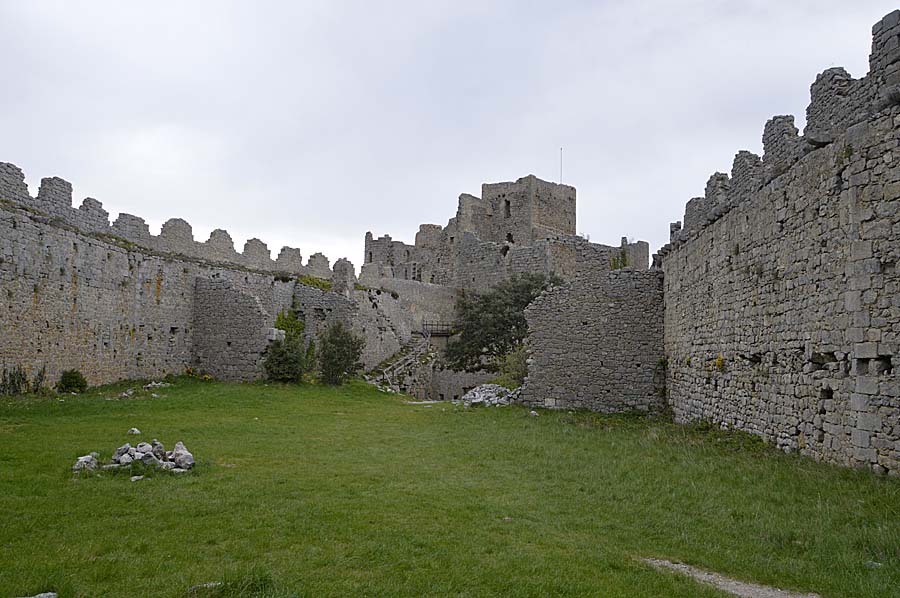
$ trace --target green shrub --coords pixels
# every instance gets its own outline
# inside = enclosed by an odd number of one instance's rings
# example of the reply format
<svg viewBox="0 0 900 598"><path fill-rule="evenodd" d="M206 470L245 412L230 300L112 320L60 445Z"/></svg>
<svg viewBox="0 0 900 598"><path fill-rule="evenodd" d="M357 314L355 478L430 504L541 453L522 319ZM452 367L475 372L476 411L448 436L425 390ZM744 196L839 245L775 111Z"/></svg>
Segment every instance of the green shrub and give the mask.
<svg viewBox="0 0 900 598"><path fill-rule="evenodd" d="M514 391L522 385L527 374L527 354L524 344L519 344L517 347L499 360L499 375L493 382Z"/></svg>
<svg viewBox="0 0 900 598"><path fill-rule="evenodd" d="M319 358L322 380L328 384L338 385L357 372L362 367L359 360L365 341L346 328L340 321L330 325L320 340Z"/></svg>
<svg viewBox="0 0 900 598"><path fill-rule="evenodd" d="M332 288L332 281L314 276L310 275L304 275L297 278L297 282L303 285L313 287L325 291L330 291Z"/></svg>
<svg viewBox="0 0 900 598"><path fill-rule="evenodd" d="M305 322L297 318L296 313L292 310L283 310L278 313L275 322L275 328L285 331L286 339L301 339L305 329Z"/></svg>
<svg viewBox="0 0 900 598"><path fill-rule="evenodd" d="M79 393L84 392L88 387L87 382L81 372L76 369L63 371L59 381L56 386L57 391L61 393L68 393L72 392Z"/></svg>
<svg viewBox="0 0 900 598"><path fill-rule="evenodd" d="M301 338L287 338L283 341L275 340L267 349L263 364L267 379L276 382L283 382L298 383L302 381L304 355Z"/></svg>

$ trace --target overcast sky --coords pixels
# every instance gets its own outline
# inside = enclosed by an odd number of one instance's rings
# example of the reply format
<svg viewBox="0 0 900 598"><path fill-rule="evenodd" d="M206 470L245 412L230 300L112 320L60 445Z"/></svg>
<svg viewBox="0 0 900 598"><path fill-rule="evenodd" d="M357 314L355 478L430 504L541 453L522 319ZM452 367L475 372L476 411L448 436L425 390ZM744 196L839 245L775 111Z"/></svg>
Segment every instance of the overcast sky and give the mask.
<svg viewBox="0 0 900 598"><path fill-rule="evenodd" d="M621 236L650 241L653 251L667 241L669 221L681 220L685 201L702 193L708 176L716 170L728 172L737 149L761 152L761 127L772 114L795 114L800 129L814 76L830 66L843 66L856 78L867 73L871 26L897 2L833 0L610 1L432 0L373 2L275 0L156 2L0 0L0 53L4 58L0 114L0 160L20 165L34 195L43 176L61 176L74 184L76 206L87 195L101 200L112 217L123 211L146 218L154 235L166 219L180 216L192 224L196 240L204 241L215 227L229 230L240 252L246 239L258 236L276 254L284 244L361 264L365 231L411 242L420 223L444 224L454 215L459 193L480 194L480 183L512 180L531 173L553 182L559 179L559 147L565 147L563 180L578 190L578 230L597 242L617 244Z"/></svg>

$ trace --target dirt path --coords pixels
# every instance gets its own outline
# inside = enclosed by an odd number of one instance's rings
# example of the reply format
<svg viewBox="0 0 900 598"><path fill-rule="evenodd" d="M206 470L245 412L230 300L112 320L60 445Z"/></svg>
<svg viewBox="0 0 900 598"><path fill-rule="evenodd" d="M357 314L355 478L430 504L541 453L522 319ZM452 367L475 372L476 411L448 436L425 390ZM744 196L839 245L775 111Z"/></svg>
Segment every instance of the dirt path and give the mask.
<svg viewBox="0 0 900 598"><path fill-rule="evenodd" d="M665 560L646 558L640 560L658 569L672 570L689 576L701 582L715 587L721 590L742 598L821 598L818 594L810 593L795 593L771 587L747 583L732 579L716 573L709 572L686 565Z"/></svg>

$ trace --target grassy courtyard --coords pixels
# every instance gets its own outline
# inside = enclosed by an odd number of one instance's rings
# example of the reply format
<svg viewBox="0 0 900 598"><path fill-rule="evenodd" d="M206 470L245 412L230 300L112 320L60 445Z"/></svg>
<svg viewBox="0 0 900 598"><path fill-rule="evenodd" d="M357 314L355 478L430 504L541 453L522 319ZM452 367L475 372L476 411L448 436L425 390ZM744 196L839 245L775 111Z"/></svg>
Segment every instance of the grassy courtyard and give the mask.
<svg viewBox="0 0 900 598"><path fill-rule="evenodd" d="M724 596L687 578L650 569L638 557L668 558L750 581L832 596L900 596L900 482L779 454L747 437L676 426L664 420L547 411L535 418L519 407L467 410L449 405L415 406L356 382L341 388L218 384L185 379L168 388L111 401L128 386L92 390L83 397L5 399L0 406L0 596L22 596L55 589L62 596L487 596ZM73 477L70 469L77 456L96 450L107 460L116 446L158 437L169 448L181 439L199 460L195 470L181 477L158 473L138 482L111 473ZM195 585L220 581L225 584L187 593ZM124 434L134 425L144 433L138 438Z"/></svg>

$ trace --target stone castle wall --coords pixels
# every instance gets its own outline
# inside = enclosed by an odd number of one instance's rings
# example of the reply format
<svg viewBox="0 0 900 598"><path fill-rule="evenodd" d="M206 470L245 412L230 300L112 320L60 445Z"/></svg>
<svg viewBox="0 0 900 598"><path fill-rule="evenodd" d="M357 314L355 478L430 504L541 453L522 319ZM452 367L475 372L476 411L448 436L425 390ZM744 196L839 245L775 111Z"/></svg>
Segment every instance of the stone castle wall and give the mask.
<svg viewBox="0 0 900 598"><path fill-rule="evenodd" d="M262 244L250 242L243 255L234 253L230 238L224 231L215 231L207 243L194 243L187 222L168 220L158 237L151 237L142 220L124 214L117 222L129 222L133 231L112 230L98 202L86 199L82 207L92 210L90 218L69 206L71 186L60 179L45 179L38 199L29 197L20 169L0 163L0 320L5 334L0 335L0 368L22 366L33 374L45 366L51 383L66 369L80 369L92 385L124 379L156 378L190 368L227 380L248 380L262 376L261 361L270 339L277 313L291 308L305 321L308 340L316 339L332 323L340 320L367 340L361 360L369 369L399 351L426 320L450 321L457 292L447 288L406 280L385 279L379 283L392 289L357 290L353 265L340 259L331 271L326 257L315 253L304 267L299 261L299 251L285 249L281 254L295 257L293 275L307 274L333 280L333 291L322 291L281 270L285 260L269 260Z"/></svg>
<svg viewBox="0 0 900 598"><path fill-rule="evenodd" d="M900 98L896 91L900 53L896 41L900 32L900 11L890 14L873 29L872 71L864 79L854 80L841 69L828 69L813 82L805 136L800 137L790 116L778 116L767 122L763 136L765 153L761 160L745 151L737 155L731 177L719 174L710 179L705 197L688 203L683 228L673 224L671 241L654 260L665 272L665 334L669 401L679 422L700 419L758 434L781 447L824 460L897 473L900 462L900 256Z"/></svg>
<svg viewBox="0 0 900 598"><path fill-rule="evenodd" d="M583 272L571 283L546 290L526 310L529 332L527 343L529 355L528 376L522 388L521 400L528 405L558 408L578 408L604 412L639 411L659 411L664 405L663 295L662 274L658 271L642 271L627 269L608 271Z"/></svg>
<svg viewBox="0 0 900 598"><path fill-rule="evenodd" d="M268 314L276 313L279 305L285 304L285 285L269 274L229 268L142 251L76 231L13 204L0 204L0 322L4 334L0 335L0 367L23 366L34 372L46 365L50 382L55 381L63 369L79 368L92 385L124 379L152 378L171 373L181 373L191 362L194 349L195 279L218 278L229 281L235 288L257 297Z"/></svg>

